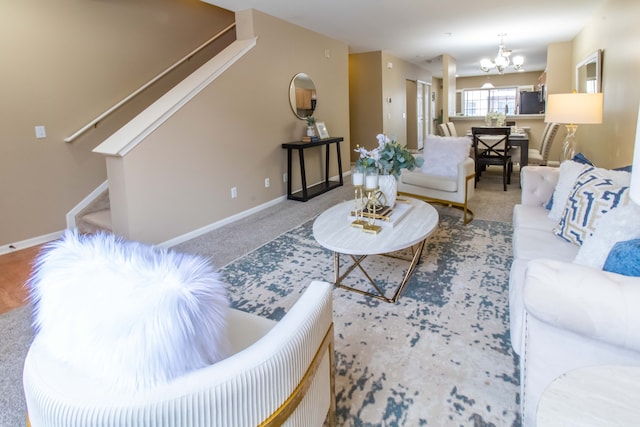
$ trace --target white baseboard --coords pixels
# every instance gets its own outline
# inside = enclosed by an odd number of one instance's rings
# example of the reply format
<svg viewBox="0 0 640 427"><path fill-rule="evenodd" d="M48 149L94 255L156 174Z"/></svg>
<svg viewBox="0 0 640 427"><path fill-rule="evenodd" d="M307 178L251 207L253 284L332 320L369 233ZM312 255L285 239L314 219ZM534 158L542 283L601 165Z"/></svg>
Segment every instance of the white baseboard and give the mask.
<svg viewBox="0 0 640 427"><path fill-rule="evenodd" d="M6 245L0 247L0 255L2 255L13 252L19 250L43 244L57 239L63 235L64 230L28 239L10 244Z"/></svg>
<svg viewBox="0 0 640 427"><path fill-rule="evenodd" d="M260 205L200 228L158 244L156 246L162 248L168 248L174 246L212 231L238 220L270 207L287 199L287 195L284 195ZM61 230L50 234L39 236L7 245L0 246L0 255L42 244L55 240L62 236L65 230ZM67 214L67 226L71 229L75 228L75 215L105 190L108 186L108 182L106 181L97 188ZM349 176L352 172L346 171L342 176ZM337 179L337 176L330 178Z"/></svg>
<svg viewBox="0 0 640 427"><path fill-rule="evenodd" d="M270 207L287 199L286 195L277 198L265 203L213 223L190 232L161 243L155 246L162 248L168 248L200 236L243 218Z"/></svg>

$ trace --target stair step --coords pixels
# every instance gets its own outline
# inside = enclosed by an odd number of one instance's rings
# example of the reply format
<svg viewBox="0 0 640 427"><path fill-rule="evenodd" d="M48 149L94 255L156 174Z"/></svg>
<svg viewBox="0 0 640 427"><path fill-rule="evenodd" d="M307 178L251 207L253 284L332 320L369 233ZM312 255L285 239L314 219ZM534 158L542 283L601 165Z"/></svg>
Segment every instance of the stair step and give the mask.
<svg viewBox="0 0 640 427"><path fill-rule="evenodd" d="M83 216L82 220L98 228L110 231L112 231L112 225L111 214L110 209L105 209L93 212L92 212Z"/></svg>

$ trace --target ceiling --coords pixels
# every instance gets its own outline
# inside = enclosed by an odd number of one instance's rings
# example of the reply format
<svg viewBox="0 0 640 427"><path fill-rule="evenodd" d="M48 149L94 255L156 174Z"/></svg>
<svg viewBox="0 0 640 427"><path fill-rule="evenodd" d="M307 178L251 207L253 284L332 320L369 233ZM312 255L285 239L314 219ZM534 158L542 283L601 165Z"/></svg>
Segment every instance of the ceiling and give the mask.
<svg viewBox="0 0 640 427"><path fill-rule="evenodd" d="M506 34L504 41L506 48L525 57L524 71L541 71L545 69L547 44L572 40L607 0L353 0L203 0L209 3L233 11L255 9L270 15L347 43L351 54L380 50L430 70L435 77L442 77L441 54L447 54L455 58L458 76L474 76L486 74L478 67L482 57L492 59L496 56L500 42L499 34ZM498 74L494 69L488 74Z"/></svg>

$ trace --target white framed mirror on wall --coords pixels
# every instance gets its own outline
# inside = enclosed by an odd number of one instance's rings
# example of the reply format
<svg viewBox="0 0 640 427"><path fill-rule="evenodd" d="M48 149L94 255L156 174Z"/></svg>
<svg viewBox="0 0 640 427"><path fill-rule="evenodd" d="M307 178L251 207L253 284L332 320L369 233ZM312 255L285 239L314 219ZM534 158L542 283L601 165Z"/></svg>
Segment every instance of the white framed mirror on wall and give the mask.
<svg viewBox="0 0 640 427"><path fill-rule="evenodd" d="M576 91L579 93L597 93L602 92L602 62L603 50L599 48L597 51L587 57L576 65Z"/></svg>

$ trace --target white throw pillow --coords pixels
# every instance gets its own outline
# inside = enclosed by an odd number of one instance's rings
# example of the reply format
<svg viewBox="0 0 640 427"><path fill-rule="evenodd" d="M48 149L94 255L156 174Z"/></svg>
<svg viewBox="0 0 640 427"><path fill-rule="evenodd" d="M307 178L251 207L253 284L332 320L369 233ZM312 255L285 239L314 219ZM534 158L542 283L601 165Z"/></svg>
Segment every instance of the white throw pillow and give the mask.
<svg viewBox="0 0 640 427"><path fill-rule="evenodd" d="M32 303L36 337L52 358L68 365L78 372L94 379L103 387L122 392L134 392L160 384L223 359L229 355L230 347L226 334L228 303L225 286L207 259L124 240L110 234L78 235L77 231L67 231L62 239L47 245L39 256L28 284Z"/></svg>
<svg viewBox="0 0 640 427"><path fill-rule="evenodd" d="M578 177L585 170L592 166L570 160L561 162L559 169L559 178L552 196L553 200L553 204L548 214L549 218L555 221L560 221L563 214L567 199L572 191Z"/></svg>
<svg viewBox="0 0 640 427"><path fill-rule="evenodd" d="M580 245L596 230L601 219L614 209L626 205L629 199L628 195L629 173L589 167L579 176L574 187L567 200L562 217L558 225L554 229L555 234L570 242Z"/></svg>
<svg viewBox="0 0 640 427"><path fill-rule="evenodd" d="M602 269L609 254L615 243L640 238L640 206L632 202L626 205L615 209L608 213L599 221L598 226L592 235L585 240L578 253L575 259L575 263Z"/></svg>
<svg viewBox="0 0 640 427"><path fill-rule="evenodd" d="M469 137L443 137L430 135L425 140L424 148L423 152L424 162L421 168L422 172L427 174L452 178L457 177L457 170L459 163L465 160L470 155L471 141Z"/></svg>

